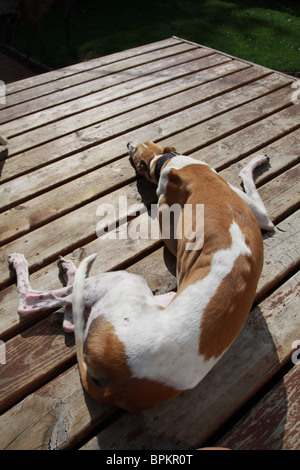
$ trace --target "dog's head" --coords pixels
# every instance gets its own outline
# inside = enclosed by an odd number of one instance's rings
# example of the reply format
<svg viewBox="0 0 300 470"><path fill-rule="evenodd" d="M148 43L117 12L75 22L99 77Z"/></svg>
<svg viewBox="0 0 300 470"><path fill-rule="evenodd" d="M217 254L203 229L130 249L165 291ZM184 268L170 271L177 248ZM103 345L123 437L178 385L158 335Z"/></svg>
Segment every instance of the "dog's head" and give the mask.
<svg viewBox="0 0 300 470"><path fill-rule="evenodd" d="M129 142L127 145L128 150L134 166L137 172L145 177L151 181L154 181L153 172L152 170L150 174L150 164L153 158L157 156L166 154L172 151L176 151L174 147L162 147L150 141L146 141L145 143L137 144L139 143Z"/></svg>

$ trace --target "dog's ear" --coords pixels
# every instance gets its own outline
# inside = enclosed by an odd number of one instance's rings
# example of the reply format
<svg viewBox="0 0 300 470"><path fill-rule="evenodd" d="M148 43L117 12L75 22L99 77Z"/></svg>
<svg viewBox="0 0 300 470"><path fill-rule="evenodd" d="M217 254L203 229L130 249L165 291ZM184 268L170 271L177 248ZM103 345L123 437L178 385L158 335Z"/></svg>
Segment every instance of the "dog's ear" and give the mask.
<svg viewBox="0 0 300 470"><path fill-rule="evenodd" d="M169 147L165 147L163 151L163 154L165 154L169 153L173 151L177 151L176 150L174 147L168 146Z"/></svg>
<svg viewBox="0 0 300 470"><path fill-rule="evenodd" d="M142 159L138 162L137 166L137 170L139 173L143 173L147 171L147 166L146 162Z"/></svg>

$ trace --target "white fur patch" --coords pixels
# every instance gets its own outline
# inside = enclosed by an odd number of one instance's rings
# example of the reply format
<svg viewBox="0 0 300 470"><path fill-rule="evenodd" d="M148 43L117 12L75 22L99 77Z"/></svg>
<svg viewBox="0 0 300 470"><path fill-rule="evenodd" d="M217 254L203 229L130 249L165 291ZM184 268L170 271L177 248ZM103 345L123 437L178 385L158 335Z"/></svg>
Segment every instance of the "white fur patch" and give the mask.
<svg viewBox="0 0 300 470"><path fill-rule="evenodd" d="M155 155L155 157L151 160L150 165L150 172L151 170L153 165L159 158L163 156L164 155Z"/></svg>
<svg viewBox="0 0 300 470"><path fill-rule="evenodd" d="M174 157L168 161L166 165L163 169L160 176L158 187L156 192L159 199L158 202L162 196L166 193L166 190L168 182L168 174L171 169L179 170L187 166L196 164L210 166L206 163L195 159L194 158L182 155ZM154 162L154 158L151 163ZM216 171L211 168L214 172Z"/></svg>
<svg viewBox="0 0 300 470"><path fill-rule="evenodd" d="M235 187L229 184L232 190L241 197L244 201L248 203L257 221L260 228L264 230L272 230L274 227L273 223L270 220L268 214L264 205L260 198L251 197L238 188Z"/></svg>
<svg viewBox="0 0 300 470"><path fill-rule="evenodd" d="M232 270L235 262L240 255L250 256L251 252L245 242L244 236L236 222L233 221L230 230L232 245L227 249L220 250L214 254L210 272L205 278L190 285L163 311L158 310L155 305L154 298L140 279L138 283L130 281L131 285L123 285L121 290L125 297L119 294L114 302L114 308L104 313L104 317L113 324L116 334L125 346L128 364L134 377L156 381L179 390L189 389L197 385L200 381L221 357L214 357L208 360L199 354L200 328L201 321L204 311L223 280ZM126 322L123 321L126 314Z"/></svg>

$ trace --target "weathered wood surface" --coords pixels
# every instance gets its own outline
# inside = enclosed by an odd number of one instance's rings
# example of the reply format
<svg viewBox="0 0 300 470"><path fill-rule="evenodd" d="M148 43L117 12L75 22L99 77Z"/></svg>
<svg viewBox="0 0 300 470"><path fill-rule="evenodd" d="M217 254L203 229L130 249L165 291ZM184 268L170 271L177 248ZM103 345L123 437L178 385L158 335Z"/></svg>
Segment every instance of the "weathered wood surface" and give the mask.
<svg viewBox="0 0 300 470"><path fill-rule="evenodd" d="M0 261L1 304L0 309L0 340L5 341L7 363L0 368L0 449L62 449L75 447L109 449L190 449L204 444L267 382L289 361L300 325L297 313L299 256L299 183L300 127L298 106L291 101L293 78L176 38L166 40L38 76L8 86L7 106L0 111L1 133L9 138L9 155L0 162ZM148 139L173 145L182 152L209 163L233 185L240 185L239 172L258 152L267 153L271 158L269 167L257 171L257 185L270 215L277 226L274 233L264 234L265 262L253 309L241 334L220 363L199 386L174 400L146 413L130 415L110 406L97 404L83 393L77 369L73 336L64 334L61 327L62 311L31 316L20 321L16 311L17 295L13 275L8 270L7 255L13 251L23 252L28 260L33 288L49 290L60 286L56 261L60 253L78 262L93 251L99 253L92 272L124 268L145 276L153 292L160 293L175 289L174 260L159 240L107 240L97 237L96 228L100 220L96 210L100 204L111 203L118 209L119 198L126 196L128 207L115 216L122 230L129 214L137 224L150 217L136 212L155 202L155 187L136 176L126 153L126 141ZM274 398L280 394L281 408L280 421L270 421L270 439L264 444L270 448L299 448L300 434L294 418L297 407L296 376L293 368L285 379L291 388L285 392L272 390L262 400L274 407ZM240 439L234 427L223 440L233 448L257 448L256 437ZM245 433L260 419L260 401L238 424Z"/></svg>
<svg viewBox="0 0 300 470"><path fill-rule="evenodd" d="M262 400L248 412L248 414L230 430L218 444L222 446L226 446L234 450L241 450L249 448L254 448L258 450L267 450L271 448L280 448L283 450L300 450L299 436L300 408L299 398L300 386L300 367L294 367L291 371L286 374Z"/></svg>

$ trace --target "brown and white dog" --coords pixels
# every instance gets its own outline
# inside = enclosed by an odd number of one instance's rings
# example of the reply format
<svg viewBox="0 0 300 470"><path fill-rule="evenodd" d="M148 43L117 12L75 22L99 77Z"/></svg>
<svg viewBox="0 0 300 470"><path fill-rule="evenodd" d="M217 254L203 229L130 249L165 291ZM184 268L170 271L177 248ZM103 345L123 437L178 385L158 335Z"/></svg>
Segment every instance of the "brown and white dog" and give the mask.
<svg viewBox="0 0 300 470"><path fill-rule="evenodd" d="M72 262L60 258L60 264L66 275L66 287L50 292L36 292L29 285L27 263L23 255L12 253L8 260L16 269L19 298L18 311L20 315L65 305L67 316L64 321L65 330L70 331L75 328L76 347L82 383L87 392L98 401L115 404L129 411L135 412L153 407L197 385L222 356L241 330L252 305L263 264L263 246L260 228L269 230L274 227L258 194L253 179L253 168L268 161L268 157L259 154L241 173L246 193L230 185L205 163L179 154L173 148L163 148L151 142L140 144L128 143L129 153L138 172L157 184L158 206L163 209L179 203L182 216L174 224L182 223L187 206L204 205L204 217L200 227L192 219L191 230L202 230L201 243L193 249L185 249L190 239L185 234L165 240L166 245L177 258L177 275L178 291L155 297L142 277L123 271L106 273L86 278L96 254L84 259L77 271ZM73 311L74 327L70 318ZM85 311L89 313L86 320Z"/></svg>

